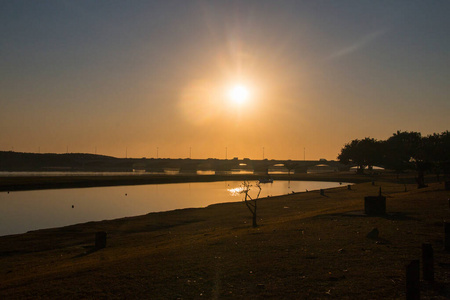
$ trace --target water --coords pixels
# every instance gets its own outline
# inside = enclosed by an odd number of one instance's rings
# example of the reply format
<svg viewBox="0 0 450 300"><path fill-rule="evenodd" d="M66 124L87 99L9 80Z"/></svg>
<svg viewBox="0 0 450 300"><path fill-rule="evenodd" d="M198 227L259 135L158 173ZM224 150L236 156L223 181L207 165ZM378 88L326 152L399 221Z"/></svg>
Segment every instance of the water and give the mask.
<svg viewBox="0 0 450 300"><path fill-rule="evenodd" d="M60 171L38 171L34 172L24 171L10 172L4 171L0 171L0 177L18 177L33 176L40 177L63 176L121 176L126 175L133 176L137 176L145 174L151 174L153 173L130 172L86 172L78 171L80 172Z"/></svg>
<svg viewBox="0 0 450 300"><path fill-rule="evenodd" d="M242 195L234 192L242 183L241 181L229 181L225 182L189 183L106 187L50 190L11 192L0 192L0 236L26 232L32 230L65 226L73 224L147 214L146 213L194 207L205 207L211 204L218 203L242 201ZM304 191L335 187L340 186L340 183L326 182L298 181L274 181L274 183L262 184L261 197L272 196ZM256 197L257 190L255 189L249 193Z"/></svg>

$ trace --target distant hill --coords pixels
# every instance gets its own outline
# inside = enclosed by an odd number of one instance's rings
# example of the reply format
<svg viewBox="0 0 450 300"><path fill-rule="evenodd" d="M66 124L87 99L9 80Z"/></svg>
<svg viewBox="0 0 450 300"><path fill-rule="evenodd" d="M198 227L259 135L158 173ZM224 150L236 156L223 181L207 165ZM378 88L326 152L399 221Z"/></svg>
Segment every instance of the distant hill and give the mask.
<svg viewBox="0 0 450 300"><path fill-rule="evenodd" d="M31 153L25 153L9 151L0 151L0 171L126 171L131 170L131 163L126 160L109 156L90 154L77 153L63 154L57 154L49 153L45 154Z"/></svg>

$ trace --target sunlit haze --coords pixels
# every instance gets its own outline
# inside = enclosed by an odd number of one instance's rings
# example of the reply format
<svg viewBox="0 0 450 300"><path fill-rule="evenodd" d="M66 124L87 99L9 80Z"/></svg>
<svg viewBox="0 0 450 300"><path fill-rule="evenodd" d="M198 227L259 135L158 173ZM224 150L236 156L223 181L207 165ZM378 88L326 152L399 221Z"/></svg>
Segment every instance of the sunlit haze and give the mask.
<svg viewBox="0 0 450 300"><path fill-rule="evenodd" d="M450 41L448 37L450 1L180 1L44 1L2 1L0 5L0 150L9 151L51 153L94 153L120 157L199 158L304 159L335 159L346 142L367 137L386 139L398 130L420 132L424 135L449 130L450 94Z"/></svg>
<svg viewBox="0 0 450 300"><path fill-rule="evenodd" d="M230 89L229 94L230 100L234 102L235 104L240 105L244 104L249 98L250 94L250 92L246 86L240 85L235 85Z"/></svg>

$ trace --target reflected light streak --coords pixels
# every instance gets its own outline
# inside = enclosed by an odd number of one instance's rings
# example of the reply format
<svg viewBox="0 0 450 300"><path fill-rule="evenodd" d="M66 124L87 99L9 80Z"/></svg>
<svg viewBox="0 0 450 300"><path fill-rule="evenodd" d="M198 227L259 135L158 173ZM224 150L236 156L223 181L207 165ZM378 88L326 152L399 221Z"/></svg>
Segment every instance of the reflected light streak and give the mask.
<svg viewBox="0 0 450 300"><path fill-rule="evenodd" d="M235 188L229 189L226 190L232 195L230 196L239 196L244 191L244 187L242 186L240 186Z"/></svg>

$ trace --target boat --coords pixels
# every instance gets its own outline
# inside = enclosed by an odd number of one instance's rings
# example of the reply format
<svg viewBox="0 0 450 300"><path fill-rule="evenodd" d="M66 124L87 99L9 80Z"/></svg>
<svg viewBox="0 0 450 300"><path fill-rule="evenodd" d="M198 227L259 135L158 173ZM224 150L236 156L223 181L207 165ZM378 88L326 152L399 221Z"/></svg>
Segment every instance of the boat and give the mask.
<svg viewBox="0 0 450 300"><path fill-rule="evenodd" d="M259 179L259 183L273 183L273 179L271 178L261 178L263 179Z"/></svg>

